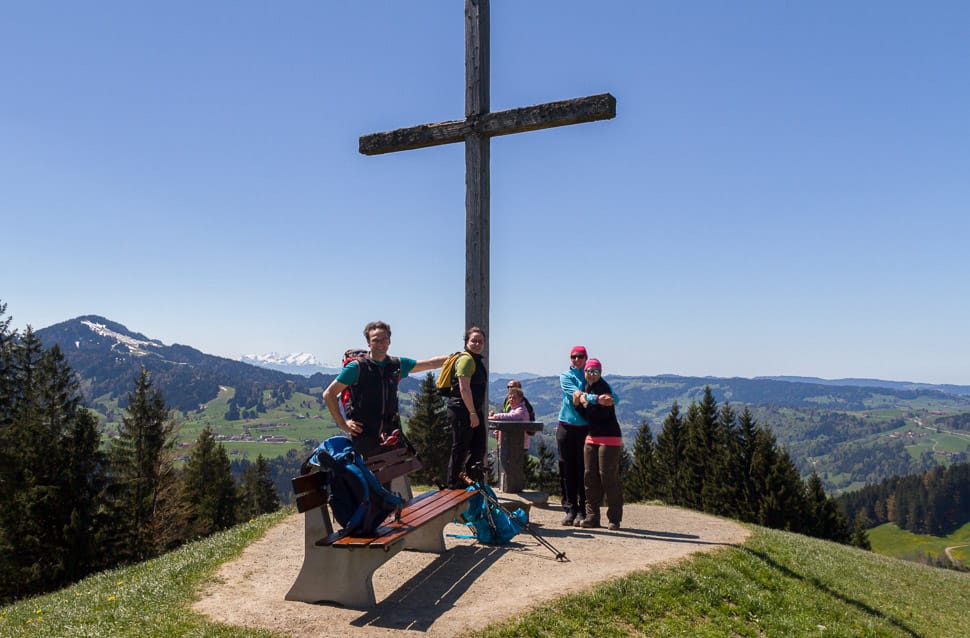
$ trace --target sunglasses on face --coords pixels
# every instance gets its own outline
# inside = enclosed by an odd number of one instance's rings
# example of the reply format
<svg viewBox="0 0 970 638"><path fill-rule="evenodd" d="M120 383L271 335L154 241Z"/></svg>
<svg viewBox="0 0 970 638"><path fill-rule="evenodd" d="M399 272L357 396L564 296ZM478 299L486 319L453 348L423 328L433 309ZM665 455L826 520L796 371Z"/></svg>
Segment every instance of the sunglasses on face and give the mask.
<svg viewBox="0 0 970 638"><path fill-rule="evenodd" d="M596 369L588 369L584 372L592 376L595 376L600 375L601 371Z"/></svg>
<svg viewBox="0 0 970 638"><path fill-rule="evenodd" d="M586 355L576 354L570 355L571 360L572 359L587 359Z"/></svg>

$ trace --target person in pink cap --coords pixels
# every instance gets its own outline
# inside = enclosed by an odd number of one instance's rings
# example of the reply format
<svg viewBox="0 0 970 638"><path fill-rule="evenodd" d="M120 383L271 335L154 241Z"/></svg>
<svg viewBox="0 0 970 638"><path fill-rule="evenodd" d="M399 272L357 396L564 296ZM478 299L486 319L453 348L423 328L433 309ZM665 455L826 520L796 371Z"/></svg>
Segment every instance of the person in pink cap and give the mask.
<svg viewBox="0 0 970 638"><path fill-rule="evenodd" d="M586 418L588 425L584 448L584 486L586 495L585 516L579 523L582 528L597 528L601 526L601 507L604 494L608 503L607 516L609 530L618 530L622 521L623 499L622 486L620 478L620 464L623 448L621 428L616 417L614 405L601 405L589 402L588 396L599 395L613 395L612 387L602 378L602 365L598 359L588 359L583 369L586 382L586 392L575 390L573 400L578 412Z"/></svg>
<svg viewBox="0 0 970 638"><path fill-rule="evenodd" d="M588 356L585 346L577 345L570 352L570 368L560 376L562 395L562 401L558 419L557 438L562 503L565 513L561 525L579 525L584 518L586 506L586 497L584 483L584 451L589 422L577 411L573 398L575 392L583 392L586 388L584 369ZM588 404L609 406L613 404L614 398L611 394L599 395L589 394L586 399Z"/></svg>

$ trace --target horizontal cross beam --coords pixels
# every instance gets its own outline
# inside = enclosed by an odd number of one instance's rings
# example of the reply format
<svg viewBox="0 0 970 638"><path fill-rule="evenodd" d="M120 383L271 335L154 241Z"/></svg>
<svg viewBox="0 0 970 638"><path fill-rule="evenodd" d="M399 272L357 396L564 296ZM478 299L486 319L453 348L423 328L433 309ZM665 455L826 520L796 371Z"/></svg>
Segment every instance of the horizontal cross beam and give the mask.
<svg viewBox="0 0 970 638"><path fill-rule="evenodd" d="M472 134L491 137L614 118L616 114L616 99L609 93L483 114L479 117L421 125L361 136L359 140L359 152L366 155L374 155L423 148L464 141L465 137Z"/></svg>

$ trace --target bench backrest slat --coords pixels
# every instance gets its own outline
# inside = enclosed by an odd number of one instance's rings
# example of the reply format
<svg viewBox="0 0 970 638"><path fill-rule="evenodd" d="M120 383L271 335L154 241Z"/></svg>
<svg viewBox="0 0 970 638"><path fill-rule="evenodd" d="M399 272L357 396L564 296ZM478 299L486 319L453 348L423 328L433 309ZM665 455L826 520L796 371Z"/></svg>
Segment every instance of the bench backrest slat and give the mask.
<svg viewBox="0 0 970 638"><path fill-rule="evenodd" d="M326 504L329 500L329 494L326 484L326 472L312 472L312 473L293 478L291 481L294 492L297 496L296 501L298 512L302 513Z"/></svg>
<svg viewBox="0 0 970 638"><path fill-rule="evenodd" d="M373 472L379 483L386 484L399 477L404 476L423 467L422 463L405 448L397 448L372 456L366 460L367 467ZM326 483L327 472L314 471L307 474L291 479L293 490L296 495L296 503L298 511L302 513L327 504L329 500L329 494Z"/></svg>
<svg viewBox="0 0 970 638"><path fill-rule="evenodd" d="M418 458L414 456L405 448L397 448L369 457L366 462L368 468L373 472L379 483L387 483L394 479L405 475L413 471L421 469L423 465Z"/></svg>

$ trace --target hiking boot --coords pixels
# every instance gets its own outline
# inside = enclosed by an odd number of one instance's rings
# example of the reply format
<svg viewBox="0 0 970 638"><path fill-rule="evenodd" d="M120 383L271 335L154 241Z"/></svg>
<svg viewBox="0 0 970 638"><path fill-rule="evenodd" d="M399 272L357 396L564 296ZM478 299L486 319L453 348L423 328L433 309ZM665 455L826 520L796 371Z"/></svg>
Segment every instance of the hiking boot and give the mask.
<svg viewBox="0 0 970 638"><path fill-rule="evenodd" d="M612 531L616 531L620 529L619 523L614 522L610 522L608 526L608 529Z"/></svg>
<svg viewBox="0 0 970 638"><path fill-rule="evenodd" d="M583 519L575 521L577 526L584 528L599 528L601 527L599 518L595 517L587 517Z"/></svg>
<svg viewBox="0 0 970 638"><path fill-rule="evenodd" d="M578 517L576 513L572 511L567 511L567 512L561 522L561 525L566 526L573 526L574 522Z"/></svg>

